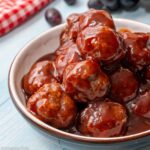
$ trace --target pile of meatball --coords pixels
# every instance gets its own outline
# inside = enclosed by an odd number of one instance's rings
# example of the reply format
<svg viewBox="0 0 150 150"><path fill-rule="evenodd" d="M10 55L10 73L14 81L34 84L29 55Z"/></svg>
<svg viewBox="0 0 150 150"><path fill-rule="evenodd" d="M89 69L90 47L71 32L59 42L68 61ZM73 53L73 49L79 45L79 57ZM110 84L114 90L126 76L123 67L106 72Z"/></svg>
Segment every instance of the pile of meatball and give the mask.
<svg viewBox="0 0 150 150"><path fill-rule="evenodd" d="M134 33L127 30L117 31L111 15L107 11L90 9L89 11L79 14L71 14L67 19L67 26L63 31L60 38L60 47L55 51L53 59L49 59L37 61L23 78L23 88L27 97L27 109L35 116L46 123L54 127L65 130L74 126L81 135L96 137L108 137L121 136L126 134L129 115L129 110L126 104L131 103L130 107L130 111L138 117L150 119L150 88L149 84L150 78L150 33Z"/></svg>

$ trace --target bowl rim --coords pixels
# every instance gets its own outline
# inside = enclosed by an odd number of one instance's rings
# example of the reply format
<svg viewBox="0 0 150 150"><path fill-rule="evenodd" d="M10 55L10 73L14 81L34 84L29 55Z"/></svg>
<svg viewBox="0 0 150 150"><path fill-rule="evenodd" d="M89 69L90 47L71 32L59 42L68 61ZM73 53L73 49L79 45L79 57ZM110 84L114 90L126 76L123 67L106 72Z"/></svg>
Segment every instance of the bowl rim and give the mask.
<svg viewBox="0 0 150 150"><path fill-rule="evenodd" d="M74 134L63 131L59 129L57 129L45 123L38 119L29 112L28 112L26 108L21 102L19 98L15 89L15 83L14 85L15 76L14 71L17 64L17 63L22 55L22 54L27 48L29 46L34 42L40 38L50 33L51 32L57 31L57 30L65 27L66 23L62 24L52 28L45 32L41 34L26 44L18 53L15 57L11 64L8 76L8 87L11 98L14 104L21 114L34 125L48 133L57 137L64 138L68 140L76 141L80 142L97 143L102 144L109 143L113 143L124 142L138 139L150 135L150 130L145 131L131 135L129 135L118 137L111 137L107 138L99 137L90 137L79 135ZM135 21L134 21L127 19L115 19L114 17L114 22L125 22L137 24L147 26L147 28L150 28L150 26L146 24Z"/></svg>

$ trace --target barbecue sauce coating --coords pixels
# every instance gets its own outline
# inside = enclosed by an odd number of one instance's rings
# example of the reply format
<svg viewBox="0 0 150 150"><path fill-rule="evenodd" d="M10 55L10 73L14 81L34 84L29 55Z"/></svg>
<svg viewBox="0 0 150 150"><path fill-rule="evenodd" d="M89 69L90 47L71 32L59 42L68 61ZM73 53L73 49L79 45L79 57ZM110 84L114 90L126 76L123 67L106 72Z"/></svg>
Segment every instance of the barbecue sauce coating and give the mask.
<svg viewBox="0 0 150 150"><path fill-rule="evenodd" d="M110 28L115 30L115 26L111 16L109 13L103 10L97 10L91 9L85 13L79 14L75 13L68 16L67 21L67 27L63 32L61 36L61 42L62 44L66 42L66 41L72 39L70 40L76 41L76 39L80 31L81 31L87 27L92 26L98 25L102 26L106 26L110 27Z"/></svg>
<svg viewBox="0 0 150 150"><path fill-rule="evenodd" d="M114 30L110 28L105 26L98 25L96 26L92 26L88 27L81 31L77 38L77 44L81 53L84 57L89 58L89 57L99 62L110 63L115 61L121 57L122 56L119 56L124 54L124 52L121 41L119 36Z"/></svg>
<svg viewBox="0 0 150 150"><path fill-rule="evenodd" d="M125 32L123 33L122 33L125 44L125 46L127 50L127 58L129 63L138 69L142 69L145 66L150 64L150 32L149 34L145 33L137 33Z"/></svg>
<svg viewBox="0 0 150 150"><path fill-rule="evenodd" d="M136 101L133 105L132 103L133 111L133 112L137 115L147 118L149 118L150 120L150 91L147 91L143 93L136 98Z"/></svg>
<svg viewBox="0 0 150 150"><path fill-rule="evenodd" d="M71 14L67 19L67 21L69 29L68 34L70 39L73 39L75 41L80 30L79 26L79 22L80 16L79 14Z"/></svg>
<svg viewBox="0 0 150 150"><path fill-rule="evenodd" d="M30 95L34 94L37 90L45 84L47 83L54 82L57 80L54 78L55 68L53 62L48 60L44 60L46 61L41 61L34 64L31 68L29 72L24 76L23 81L23 87L26 93Z"/></svg>
<svg viewBox="0 0 150 150"><path fill-rule="evenodd" d="M34 63L30 70L25 75L22 80L24 93L27 100L27 108L29 112L42 121L52 126L74 134L95 137L110 137L130 135L145 131L150 129L150 33L135 33L130 31L130 29L125 29L117 31L113 20L111 16L107 11L90 9L89 11L79 14L80 13L71 14L67 19L67 24L60 37L60 45L54 53L42 57Z"/></svg>
<svg viewBox="0 0 150 150"><path fill-rule="evenodd" d="M89 136L100 137L109 137L116 136L122 134L122 132L127 121L127 116L125 108L120 104L113 102L94 102L96 103L89 104L89 106L82 111L79 117L79 125L78 127L80 132L85 135Z"/></svg>
<svg viewBox="0 0 150 150"><path fill-rule="evenodd" d="M138 82L136 78L132 72L128 69L125 69L121 68L121 69L117 71L113 74L110 76L111 80L111 96L115 99L116 99L121 102L127 102L131 100L135 97L136 97L137 92L138 88L139 87Z"/></svg>
<svg viewBox="0 0 150 150"><path fill-rule="evenodd" d="M91 9L85 13L81 14L79 20L79 26L80 30L82 30L86 28L86 27L99 25L102 26L106 26L110 28L115 30L115 26L111 15L106 11L102 10L97 10Z"/></svg>
<svg viewBox="0 0 150 150"><path fill-rule="evenodd" d="M65 90L68 94L72 95L74 99L80 102L88 102L96 100L103 97L107 92L110 86L109 79L106 74L101 71L99 65L95 62L91 60L87 60L76 63L73 63L67 66L64 72L63 79L63 83Z"/></svg>
<svg viewBox="0 0 150 150"><path fill-rule="evenodd" d="M81 57L78 49L76 44L71 41L69 41L67 42L58 49L57 52L58 55L55 61L55 65L58 72L58 74L61 81L62 79L63 73L67 65L71 64L72 63L78 62L82 60L82 57Z"/></svg>
<svg viewBox="0 0 150 150"><path fill-rule="evenodd" d="M37 92L30 97L27 103L27 109L33 114L45 122L46 122L57 128L66 128L73 124L74 120L76 116L76 106L73 100L63 91L62 91L61 87L59 83L53 83L55 82L48 84L44 84L44 86L40 88Z"/></svg>

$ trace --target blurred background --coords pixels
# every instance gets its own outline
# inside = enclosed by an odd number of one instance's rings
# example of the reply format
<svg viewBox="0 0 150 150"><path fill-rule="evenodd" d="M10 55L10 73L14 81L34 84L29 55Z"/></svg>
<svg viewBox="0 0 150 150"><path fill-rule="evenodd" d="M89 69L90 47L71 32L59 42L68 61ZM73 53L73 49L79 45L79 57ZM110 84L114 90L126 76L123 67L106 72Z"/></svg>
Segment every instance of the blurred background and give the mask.
<svg viewBox="0 0 150 150"><path fill-rule="evenodd" d="M122 18L134 20L148 24L150 24L150 0L120 0L122 4L118 4L118 0L103 0L98 2L97 0L55 0L43 9L35 15L17 27L12 31L5 35L0 37L0 69L1 67L0 74L0 119L0 150L12 149L23 150L42 150L40 149L49 150L61 150L61 144L59 139L52 141L42 136L30 127L30 126L20 115L16 110L13 105L10 98L8 91L7 82L8 73L11 63L15 56L23 46L35 37L41 33L46 31L52 27L55 23L55 19L52 14L56 15L55 12L51 12L51 8L56 8L62 16L62 20L57 21L60 23L65 21L68 15L75 12L80 13L78 12L83 12L89 9L89 8L106 9L111 12L114 18ZM3 1L0 0L0 13L1 11L1 2ZM10 0L3 0L8 1Z"/></svg>

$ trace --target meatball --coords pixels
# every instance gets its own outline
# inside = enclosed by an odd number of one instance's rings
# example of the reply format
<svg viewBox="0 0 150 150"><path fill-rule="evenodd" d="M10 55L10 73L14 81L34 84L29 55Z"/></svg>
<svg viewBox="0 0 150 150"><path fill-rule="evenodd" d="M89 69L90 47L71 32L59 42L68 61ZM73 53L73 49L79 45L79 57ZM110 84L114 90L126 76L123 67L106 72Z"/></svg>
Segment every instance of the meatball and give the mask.
<svg viewBox="0 0 150 150"><path fill-rule="evenodd" d="M77 44L80 51L83 56L86 56L86 58L91 58L99 62L103 62L107 64L110 63L114 62L123 57L125 52L124 51L122 42L119 35L113 30L112 29L105 26L102 26L98 25L93 27L88 27L81 31L77 38Z"/></svg>
<svg viewBox="0 0 150 150"><path fill-rule="evenodd" d="M78 128L81 133L88 136L99 137L110 137L122 135L127 121L127 117L126 110L121 104L113 102L97 102L89 104L89 106L82 111L79 117Z"/></svg>
<svg viewBox="0 0 150 150"><path fill-rule="evenodd" d="M98 10L90 9L90 10L82 14L81 15L79 19L79 25L80 31L86 28L87 27L92 26L96 26L98 24L102 26L107 26L112 29L115 29L115 27L112 17L107 11L103 10Z"/></svg>
<svg viewBox="0 0 150 150"><path fill-rule="evenodd" d="M96 100L102 97L106 94L108 90L110 85L109 80L106 74L103 73L100 69L99 65L95 62L91 60L87 60L76 63L73 63L67 66L65 69L63 77L63 82L64 88L66 92L74 97L74 99L80 102L86 102Z"/></svg>
<svg viewBox="0 0 150 150"><path fill-rule="evenodd" d="M97 24L101 26L107 26L113 29L115 29L115 26L111 16L107 11L101 10L96 10L92 9L82 14L75 13L68 16L67 21L67 27L64 31L61 36L61 43L65 43L67 41L71 39L71 40L76 41L76 39L78 35L78 33L84 29L89 26L96 26Z"/></svg>
<svg viewBox="0 0 150 150"><path fill-rule="evenodd" d="M63 92L61 87L59 83L58 83L52 82L54 83L46 84L40 88L37 92L30 97L27 103L27 107L30 112L41 120L52 125L53 126L57 128L66 128L70 126L73 123L76 116L76 106L73 100L64 92Z"/></svg>
<svg viewBox="0 0 150 150"><path fill-rule="evenodd" d="M31 68L29 72L24 76L23 81L23 87L26 93L30 95L34 94L37 90L45 84L47 83L54 82L57 80L54 78L56 70L52 61L50 61L44 60L46 61L41 61L34 64Z"/></svg>
<svg viewBox="0 0 150 150"><path fill-rule="evenodd" d="M110 78L111 78L111 94L112 98L119 100L121 102L126 102L132 99L136 96L138 88L138 82L136 78L132 72L128 69L121 68L121 69L116 72L113 74L112 74Z"/></svg>
<svg viewBox="0 0 150 150"><path fill-rule="evenodd" d="M76 14L71 14L67 19L67 20L69 31L68 36L69 34L69 38L74 40L75 41L77 37L79 30L79 22L80 14L74 13Z"/></svg>
<svg viewBox="0 0 150 150"><path fill-rule="evenodd" d="M67 28L65 28L62 32L60 36L60 44L62 45L71 39L69 37L68 34L69 30L68 32L68 25Z"/></svg>
<svg viewBox="0 0 150 150"><path fill-rule="evenodd" d="M69 17L68 15L67 22L67 26L62 33L61 36L60 41L61 39L61 44L63 44L68 41L71 40L73 40L75 43L79 30L79 20L80 14L76 14L77 13L73 14L72 13Z"/></svg>
<svg viewBox="0 0 150 150"><path fill-rule="evenodd" d="M127 56L129 63L133 65L135 67L142 70L143 66L148 65L150 64L150 49L149 45L150 39L150 34L142 33L137 33L125 32L127 33L122 33L125 44L125 46L127 50Z"/></svg>
<svg viewBox="0 0 150 150"><path fill-rule="evenodd" d="M72 42L74 41L69 40L65 42L66 43L61 44L59 48L57 49L55 53L56 57L60 55L65 55L69 47L70 47L74 44L76 44Z"/></svg>
<svg viewBox="0 0 150 150"><path fill-rule="evenodd" d="M149 118L150 120L150 91L147 91L141 94L136 98L135 103L132 105L132 109L135 114L142 117Z"/></svg>
<svg viewBox="0 0 150 150"><path fill-rule="evenodd" d="M150 67L149 65L146 69L146 79L150 81Z"/></svg>
<svg viewBox="0 0 150 150"><path fill-rule="evenodd" d="M57 56L56 60L55 61L55 65L59 75L60 79L62 79L63 73L65 68L68 64L81 61L82 59L79 52L77 47L75 43L70 44L70 42L68 42L64 44L65 46L63 47L67 49L65 49L61 50L61 54ZM69 43L68 45L67 47L67 43Z"/></svg>

